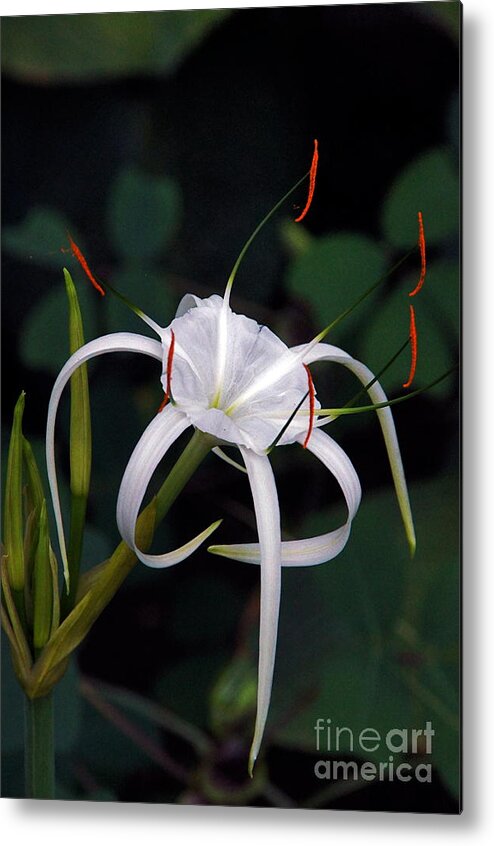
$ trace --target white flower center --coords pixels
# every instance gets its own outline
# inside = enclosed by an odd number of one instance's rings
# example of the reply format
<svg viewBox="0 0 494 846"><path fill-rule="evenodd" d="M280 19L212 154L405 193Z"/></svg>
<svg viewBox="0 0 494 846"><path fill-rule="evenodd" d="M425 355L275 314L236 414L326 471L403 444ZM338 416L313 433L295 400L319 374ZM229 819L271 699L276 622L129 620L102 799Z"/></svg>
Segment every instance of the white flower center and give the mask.
<svg viewBox="0 0 494 846"><path fill-rule="evenodd" d="M175 337L175 347L171 371L171 392L177 408L187 415L194 427L218 437L222 441L244 445L261 454L271 444L290 415L307 391L307 374L301 362L296 360L285 344L267 328L244 316L235 314L229 307L226 311L226 330L223 347L219 350L219 325L223 309L223 299L216 294L206 300L186 299L192 305L186 313L179 307L178 316L171 324ZM291 442L308 427L308 418L306 414L292 422L283 436L282 443ZM171 334L169 330L163 332L164 356L163 388L167 387L167 356ZM307 399L302 408L309 408Z"/></svg>

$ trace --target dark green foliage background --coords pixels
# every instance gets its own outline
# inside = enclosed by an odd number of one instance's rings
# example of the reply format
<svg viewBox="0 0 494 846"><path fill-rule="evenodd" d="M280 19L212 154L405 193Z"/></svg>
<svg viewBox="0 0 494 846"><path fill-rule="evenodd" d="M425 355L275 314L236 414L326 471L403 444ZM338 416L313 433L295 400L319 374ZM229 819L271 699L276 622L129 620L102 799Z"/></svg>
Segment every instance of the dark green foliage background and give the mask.
<svg viewBox="0 0 494 846"><path fill-rule="evenodd" d="M415 300L419 338L418 386L424 386L457 363L459 315L459 206L458 3L406 4L11 18L3 19L3 423L6 442L13 406L21 388L27 391L25 430L42 462L46 409L53 379L67 356L66 305L61 267L68 263L76 279L88 338L113 330L148 331L118 301L98 298L71 257L61 252L71 232L96 273L114 284L165 326L184 293L220 293L242 245L265 213L307 168L315 136L320 140L320 169L313 208L304 223L295 227L290 202L261 234L242 265L234 288L233 307L267 324L291 345L309 339L401 258L417 240L417 210L424 212L430 270L423 290ZM159 573L139 566L99 620L58 691L58 789L60 798L227 804L264 804L456 812L459 793L459 499L458 378L454 374L432 391L395 409L417 527L417 557L410 562L378 427L372 414L338 420L330 431L352 458L363 483L363 501L346 550L336 561L313 569L285 571L276 674L263 761L251 786L246 780L245 759L253 726L258 570L199 552L181 566ZM129 453L163 397L155 364L135 357L101 358L91 366L94 462L84 561L88 567L105 558L118 540L114 512L118 487ZM317 781L314 723L319 716L354 729L435 726L432 784L359 784L352 792ZM254 519L246 480L211 456L193 479L159 532L155 549L179 544L217 517L225 518L217 536L224 542L254 539ZM419 278L417 253L329 339L378 370L407 338L409 292ZM291 446L274 454L286 537L317 533L340 523L344 512L337 486L311 457ZM22 796L22 705L5 647L3 651L3 796ZM149 703L161 705L212 736L213 746L201 758L157 721ZM355 394L355 383L327 365L313 370L322 405L335 406ZM388 394L398 395L409 371L407 351L383 377ZM110 708L98 713L80 687L88 677L125 720L126 733ZM58 428L61 476L67 469L67 408ZM163 750L186 769L186 778L171 776L159 755Z"/></svg>

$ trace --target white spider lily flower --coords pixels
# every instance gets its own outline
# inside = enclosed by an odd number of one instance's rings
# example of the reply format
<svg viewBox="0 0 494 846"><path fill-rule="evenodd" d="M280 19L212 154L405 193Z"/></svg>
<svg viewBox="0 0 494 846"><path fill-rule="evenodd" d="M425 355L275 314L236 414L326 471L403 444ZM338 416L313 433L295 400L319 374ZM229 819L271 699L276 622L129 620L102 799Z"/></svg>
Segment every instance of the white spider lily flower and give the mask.
<svg viewBox="0 0 494 846"><path fill-rule="evenodd" d="M137 547L135 537L136 521L152 475L171 445L189 426L209 435L222 458L221 445L235 445L240 450L252 493L260 543L210 547L211 552L235 559L261 564L261 592L257 716L249 763L250 773L258 754L268 714L274 668L281 589L281 566L311 566L335 558L346 544L361 495L360 481L349 458L333 439L318 428L332 418L317 418L318 405L306 365L319 360L341 363L358 377L375 403L387 400L383 391L368 369L338 348L319 342L320 336L309 344L290 349L266 327L230 310L228 285L224 298L214 294L206 299L185 295L169 328L161 329L152 321L147 322L160 334L160 342L137 334L121 333L104 336L84 345L68 361L57 378L50 401L47 430L47 465L64 568L68 572L67 558L54 459L54 434L56 414L62 390L80 364L107 352L138 352L162 362L162 386L171 400L151 421L134 450L122 478L117 505L117 523L122 537L142 562L152 567L168 567L188 557L216 528L217 522L179 549L159 555L151 555ZM296 442L306 446L338 480L347 505L347 519L341 527L326 534L305 540L282 541L278 497L268 454L274 441L278 446ZM413 524L398 443L390 408L377 411L384 435L400 506L410 544L414 545ZM311 417L316 428L307 439Z"/></svg>

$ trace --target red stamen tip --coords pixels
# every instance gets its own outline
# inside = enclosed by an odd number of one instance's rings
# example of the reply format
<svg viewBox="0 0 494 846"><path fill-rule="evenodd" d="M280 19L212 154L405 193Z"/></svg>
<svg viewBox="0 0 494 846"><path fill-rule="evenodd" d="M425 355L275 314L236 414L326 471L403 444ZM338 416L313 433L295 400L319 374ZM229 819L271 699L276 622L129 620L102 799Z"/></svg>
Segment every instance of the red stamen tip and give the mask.
<svg viewBox="0 0 494 846"><path fill-rule="evenodd" d="M411 348L411 360L409 376L407 381L403 385L404 388L408 388L412 384L415 374L417 362L417 335L414 306L410 305L410 326L409 333Z"/></svg>
<svg viewBox="0 0 494 846"><path fill-rule="evenodd" d="M163 401L158 409L157 413L160 413L164 408L172 397L171 390L172 368L175 345L175 335L173 330L171 328L171 340L167 357L167 385Z"/></svg>
<svg viewBox="0 0 494 846"><path fill-rule="evenodd" d="M173 329L171 329L171 340L168 353L167 362L167 384L166 395L171 398L171 387L172 371L172 367L175 345L175 335Z"/></svg>
<svg viewBox="0 0 494 846"><path fill-rule="evenodd" d="M85 258L80 249L69 234L70 248L73 255L80 264L95 289L103 296L105 296L105 291L97 281L91 271Z"/></svg>
<svg viewBox="0 0 494 846"><path fill-rule="evenodd" d="M295 222L300 222L306 215L311 205L314 193L317 169L319 156L318 151L318 143L317 139L314 139L314 150L309 176L309 190L306 204L302 212L295 220Z"/></svg>
<svg viewBox="0 0 494 846"><path fill-rule="evenodd" d="M421 271L419 280L414 290L409 293L409 297L415 296L420 290L424 284L426 273L426 246L422 212L418 211L418 218L419 232L418 245L420 250L421 260Z"/></svg>
<svg viewBox="0 0 494 846"><path fill-rule="evenodd" d="M309 397L309 426L307 434L303 444L303 449L307 448L308 443L312 433L314 425L315 397L315 392L314 385L311 373L308 366L304 364L308 379Z"/></svg>

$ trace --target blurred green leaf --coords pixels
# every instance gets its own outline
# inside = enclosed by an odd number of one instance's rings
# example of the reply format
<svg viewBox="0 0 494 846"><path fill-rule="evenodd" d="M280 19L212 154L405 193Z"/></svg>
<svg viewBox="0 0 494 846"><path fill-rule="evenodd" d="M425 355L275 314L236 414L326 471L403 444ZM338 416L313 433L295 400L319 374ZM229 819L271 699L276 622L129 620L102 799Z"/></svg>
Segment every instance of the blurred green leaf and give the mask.
<svg viewBox="0 0 494 846"><path fill-rule="evenodd" d="M202 728L207 728L209 724L209 695L218 675L223 669L228 657L218 649L214 652L197 652L194 656L185 658L165 672L157 681L155 688L155 699L166 708L172 710L176 716Z"/></svg>
<svg viewBox="0 0 494 846"><path fill-rule="evenodd" d="M20 354L24 364L35 369L44 369L56 375L69 357L68 312L65 288L57 284L53 289L36 302L27 315L20 338ZM87 338L90 339L96 335L95 298L97 296L90 286L81 285L78 290L78 294L83 314Z"/></svg>
<svg viewBox="0 0 494 846"><path fill-rule="evenodd" d="M176 231L180 221L181 199L178 187L170 178L152 176L134 168L130 168L121 172L115 181L109 201L108 216L109 230L115 250L119 256L135 263L157 260L168 246Z"/></svg>
<svg viewBox="0 0 494 846"><path fill-rule="evenodd" d="M418 540L416 558L410 562L394 494L388 491L365 497L354 523L351 538L344 552L333 562L299 573L284 570L282 610L271 714L268 720L268 731L276 743L316 752L315 722L318 718L331 719L334 726L348 726L355 735L368 725L383 734L395 727L422 728L429 719L435 728L432 762L452 790L458 787L459 762L458 753L459 547L458 540L459 509L457 477L447 477L410 487ZM320 527L332 525L332 509L311 518L301 528L301 535L311 535ZM366 756L371 760L387 760L388 750L381 748ZM302 581L307 579L304 601L298 602ZM339 752L352 751L342 742ZM306 667L307 656L312 656L312 663Z"/></svg>
<svg viewBox="0 0 494 846"><path fill-rule="evenodd" d="M411 163L401 171L391 188L385 200L382 212L382 227L384 236L391 245L401 248L410 248L417 242L418 236L417 212L422 211L427 245L434 245L457 233L459 226L459 183L458 170L448 152L442 149L432 149Z"/></svg>
<svg viewBox="0 0 494 846"><path fill-rule="evenodd" d="M2 235L4 249L18 258L27 262L33 261L37 264L49 268L61 269L67 262L67 258L60 249L68 245L68 233L70 225L67 219L57 211L45 206L35 206L28 213L22 222L14 226L7 226L3 228Z"/></svg>
<svg viewBox="0 0 494 846"><path fill-rule="evenodd" d="M361 339L361 358L375 371L379 370L407 338L409 331L409 304L414 305L418 342L417 368L414 387L425 386L458 364L458 329L460 318L459 272L456 263L448 261L436 261L429 264L425 283L419 295L411 299L406 294L412 290L417 280L407 275L400 287L388 292L375 311ZM383 381L387 384L403 384L407 380L410 361L409 347L387 371ZM434 396L445 396L459 376L454 373L433 388Z"/></svg>
<svg viewBox="0 0 494 846"><path fill-rule="evenodd" d="M387 259L384 249L371 239L356 233L341 233L312 240L307 249L296 258L288 270L287 282L289 291L297 297L309 303L313 310L317 323L323 326L335 318L358 299L372 283L377 282L386 270ZM345 330L349 327L354 319L353 315L345 320Z"/></svg>
<svg viewBox="0 0 494 846"><path fill-rule="evenodd" d="M229 14L230 10L203 9L203 10L125 13L7 17L2 21L2 67L4 72L16 78L40 84L96 80L102 77L116 78L133 75L172 73L184 59L209 32Z"/></svg>
<svg viewBox="0 0 494 846"><path fill-rule="evenodd" d="M288 254L294 258L306 252L316 240L306 229L292 220L286 219L280 223L279 230L281 240Z"/></svg>
<svg viewBox="0 0 494 846"><path fill-rule="evenodd" d="M255 664L248 655L239 655L225 667L216 680L211 690L210 699L211 725L214 733L220 736L229 734L247 721L252 721L255 713L257 693L257 669Z"/></svg>

